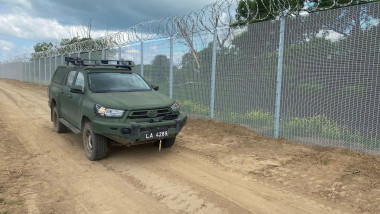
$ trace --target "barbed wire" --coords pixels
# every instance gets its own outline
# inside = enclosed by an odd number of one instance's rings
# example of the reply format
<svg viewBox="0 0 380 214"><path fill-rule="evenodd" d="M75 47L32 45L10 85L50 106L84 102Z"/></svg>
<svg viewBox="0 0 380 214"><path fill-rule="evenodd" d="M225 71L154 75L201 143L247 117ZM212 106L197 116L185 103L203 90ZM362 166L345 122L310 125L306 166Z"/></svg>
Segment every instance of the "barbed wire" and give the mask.
<svg viewBox="0 0 380 214"><path fill-rule="evenodd" d="M111 49L126 46L129 44L151 40L171 37L189 39L195 33L205 31L212 32L216 28L230 28L255 22L271 19L278 19L280 16L290 14L299 14L302 12L310 12L348 6L354 4L371 2L374 0L278 0L218 0L215 3L208 5L197 11L190 11L186 13L175 16L143 22L110 35L106 36L74 43L68 45L55 47L50 50L28 54L23 54L12 58L13 61L34 58L43 58L61 55ZM244 15L237 15L236 11L239 6Z"/></svg>

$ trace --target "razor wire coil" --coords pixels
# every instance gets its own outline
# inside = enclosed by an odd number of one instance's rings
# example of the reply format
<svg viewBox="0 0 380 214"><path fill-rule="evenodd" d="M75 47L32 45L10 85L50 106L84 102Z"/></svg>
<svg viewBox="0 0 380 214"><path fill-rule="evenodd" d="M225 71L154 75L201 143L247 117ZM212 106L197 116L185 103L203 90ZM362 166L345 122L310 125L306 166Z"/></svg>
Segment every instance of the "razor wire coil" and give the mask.
<svg viewBox="0 0 380 214"><path fill-rule="evenodd" d="M331 9L337 7L342 7L350 5L354 3L365 3L372 2L372 0L290 0L219 0L214 3L208 5L197 11L191 11L179 15L143 22L122 30L116 33L63 46L58 46L49 50L16 56L7 61L18 61L26 59L31 59L51 57L61 55L109 49L125 46L129 44L170 37L177 38L189 37L196 33L205 31L212 32L217 28L233 28L238 23L247 23L267 20L270 17L278 18L284 15L305 12L310 12ZM239 3L245 5L243 8L246 13L245 17L240 17L237 21L236 8Z"/></svg>

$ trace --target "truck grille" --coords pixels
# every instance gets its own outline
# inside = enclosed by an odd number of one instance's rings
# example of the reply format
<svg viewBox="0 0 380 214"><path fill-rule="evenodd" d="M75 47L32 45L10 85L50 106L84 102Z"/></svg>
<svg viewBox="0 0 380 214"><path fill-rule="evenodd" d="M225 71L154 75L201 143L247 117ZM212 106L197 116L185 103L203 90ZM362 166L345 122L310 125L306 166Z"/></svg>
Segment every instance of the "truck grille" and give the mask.
<svg viewBox="0 0 380 214"><path fill-rule="evenodd" d="M133 119L137 119L152 118L166 116L171 115L171 113L169 109L152 109L148 110L143 110L133 111L129 114L128 118Z"/></svg>

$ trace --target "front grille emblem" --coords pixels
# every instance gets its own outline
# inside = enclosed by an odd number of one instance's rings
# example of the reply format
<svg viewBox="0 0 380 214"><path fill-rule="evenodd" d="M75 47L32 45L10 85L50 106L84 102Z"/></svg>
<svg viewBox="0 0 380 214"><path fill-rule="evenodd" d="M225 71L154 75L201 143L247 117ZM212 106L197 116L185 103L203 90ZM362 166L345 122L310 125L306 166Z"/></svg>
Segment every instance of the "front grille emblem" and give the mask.
<svg viewBox="0 0 380 214"><path fill-rule="evenodd" d="M157 110L150 110L147 112L147 116L151 118L156 117L158 113L157 114Z"/></svg>

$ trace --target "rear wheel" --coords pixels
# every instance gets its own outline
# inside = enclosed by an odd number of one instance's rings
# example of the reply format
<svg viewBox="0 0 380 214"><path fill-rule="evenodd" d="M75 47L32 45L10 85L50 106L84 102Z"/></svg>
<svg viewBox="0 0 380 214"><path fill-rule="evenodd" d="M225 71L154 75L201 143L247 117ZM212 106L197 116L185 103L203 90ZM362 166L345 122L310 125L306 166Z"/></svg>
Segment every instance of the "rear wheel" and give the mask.
<svg viewBox="0 0 380 214"><path fill-rule="evenodd" d="M107 138L101 135L94 133L91 127L91 123L87 121L83 128L82 132L83 144L85 152L86 157L90 160L93 161L100 160L105 158L107 154Z"/></svg>
<svg viewBox="0 0 380 214"><path fill-rule="evenodd" d="M174 145L176 138L177 137L172 137L174 138L164 139L162 141L161 147L164 148L168 148ZM153 144L156 146L159 146L159 141L157 141Z"/></svg>
<svg viewBox="0 0 380 214"><path fill-rule="evenodd" d="M60 122L59 119L59 118L56 106L53 106L52 111L53 127L55 132L60 133L66 132L67 131L67 127Z"/></svg>

